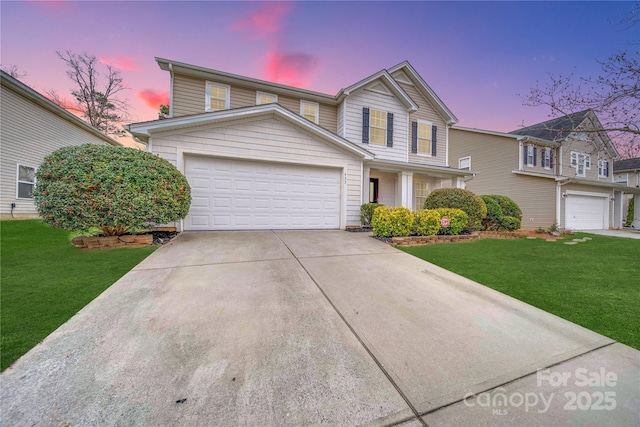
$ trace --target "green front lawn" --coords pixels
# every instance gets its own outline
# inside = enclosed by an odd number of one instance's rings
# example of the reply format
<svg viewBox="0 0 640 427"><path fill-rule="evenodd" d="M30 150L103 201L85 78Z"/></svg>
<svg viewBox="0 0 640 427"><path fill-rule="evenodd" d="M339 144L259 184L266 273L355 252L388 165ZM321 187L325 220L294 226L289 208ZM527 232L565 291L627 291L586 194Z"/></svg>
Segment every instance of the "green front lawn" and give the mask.
<svg viewBox="0 0 640 427"><path fill-rule="evenodd" d="M91 251L77 249L70 244L71 233L53 228L37 220L0 221L0 242L1 246L0 263L0 325L1 329L0 348L0 370L6 368L66 321L156 249L152 247L95 250Z"/></svg>
<svg viewBox="0 0 640 427"><path fill-rule="evenodd" d="M574 238L591 237L591 241L574 245L565 245L562 240L550 242L540 239L509 240L489 239L466 243L447 244L400 248L404 251L482 284L640 350L640 241L632 239L609 237L578 233L573 237L566 237L563 241L570 241Z"/></svg>

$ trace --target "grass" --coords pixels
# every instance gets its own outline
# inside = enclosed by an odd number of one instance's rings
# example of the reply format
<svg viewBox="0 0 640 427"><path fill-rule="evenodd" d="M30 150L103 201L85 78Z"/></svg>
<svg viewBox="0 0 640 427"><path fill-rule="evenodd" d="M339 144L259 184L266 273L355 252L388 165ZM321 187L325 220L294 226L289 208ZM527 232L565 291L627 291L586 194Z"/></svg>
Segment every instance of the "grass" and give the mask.
<svg viewBox="0 0 640 427"><path fill-rule="evenodd" d="M0 370L5 369L61 325L156 249L152 247L109 249L88 251L73 247L70 242L72 234L66 231L52 228L38 220L2 221L0 225L1 250L0 259L0 299L1 303L0 320L1 331L0 346Z"/></svg>
<svg viewBox="0 0 640 427"><path fill-rule="evenodd" d="M639 240L576 233L575 238L592 237L591 241L574 245L565 245L562 240L552 243L541 239L531 240L511 240L487 239L474 242L399 248L406 252L525 302L640 350L640 266L639 260L640 244Z"/></svg>

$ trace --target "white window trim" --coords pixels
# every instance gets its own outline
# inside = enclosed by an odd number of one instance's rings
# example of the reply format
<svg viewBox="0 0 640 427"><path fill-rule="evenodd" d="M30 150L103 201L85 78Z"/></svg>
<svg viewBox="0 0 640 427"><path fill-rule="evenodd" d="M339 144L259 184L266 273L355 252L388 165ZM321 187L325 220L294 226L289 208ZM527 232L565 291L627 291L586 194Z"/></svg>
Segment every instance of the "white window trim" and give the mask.
<svg viewBox="0 0 640 427"><path fill-rule="evenodd" d="M526 149L527 157L525 165L528 167L533 167L535 162L535 153L534 149L535 145L531 144L527 144L526 146L525 144ZM531 160L531 161L528 160L532 159Z"/></svg>
<svg viewBox="0 0 640 427"><path fill-rule="evenodd" d="M34 198L32 197L27 197L27 198L19 196L19 184L22 183L29 184L33 185L34 190L35 188L36 181L35 174L37 172L37 168L24 164L17 163L16 166L16 182L15 193L16 199L25 200L31 200ZM24 167L33 169L34 173L34 178L33 182L21 181L20 181L19 177L19 173L21 165L23 167Z"/></svg>
<svg viewBox="0 0 640 427"><path fill-rule="evenodd" d="M416 155L422 157L430 157L428 158L434 157L432 153L432 137L430 134L429 139L429 153L421 153L419 150L419 142L417 145L417 150ZM419 128L420 124L426 125L430 126L431 130L433 129L433 122L417 119L418 124L418 128L417 132L419 133Z"/></svg>
<svg viewBox="0 0 640 427"><path fill-rule="evenodd" d="M598 177L603 178L608 178L606 174L606 168L607 160L605 159L599 158L598 161Z"/></svg>
<svg viewBox="0 0 640 427"><path fill-rule="evenodd" d="M571 151L570 154L570 160L571 158L570 166L576 170L576 176L581 177L586 177L586 171L591 169L591 156L583 152ZM579 173L580 167L580 157L584 158L583 159L583 173L581 174ZM573 163L575 159L575 164Z"/></svg>
<svg viewBox="0 0 640 427"><path fill-rule="evenodd" d="M210 89L212 87L217 87L225 89L225 109L230 109L230 86L228 85L213 82L209 81L206 81L205 100L205 111L209 112L212 111L221 111L219 110L211 108Z"/></svg>
<svg viewBox="0 0 640 427"><path fill-rule="evenodd" d="M370 108L369 119L369 144L376 147L387 147L387 135L388 111L380 110L374 108ZM372 134L371 129L373 128L380 129L384 129L384 143L382 144L372 143ZM384 115L384 128L373 126L373 121L371 117L373 111L382 112Z"/></svg>
<svg viewBox="0 0 640 427"><path fill-rule="evenodd" d="M458 166L459 167L457 168L462 170L462 161L468 159L469 165L469 166L468 170L471 171L471 156L467 156L465 157L459 158Z"/></svg>
<svg viewBox="0 0 640 427"><path fill-rule="evenodd" d="M542 165L545 170L550 170L551 168L551 148L545 147L542 152Z"/></svg>
<svg viewBox="0 0 640 427"><path fill-rule="evenodd" d="M256 105L262 105L261 100L262 96L269 96L274 98L274 103L277 103L278 101L278 95L276 94L258 91L256 91Z"/></svg>
<svg viewBox="0 0 640 427"><path fill-rule="evenodd" d="M304 113L304 109L305 105L311 105L315 106L315 114L314 123L318 124L319 120L319 103L315 102L301 100L300 103L300 116L305 117Z"/></svg>

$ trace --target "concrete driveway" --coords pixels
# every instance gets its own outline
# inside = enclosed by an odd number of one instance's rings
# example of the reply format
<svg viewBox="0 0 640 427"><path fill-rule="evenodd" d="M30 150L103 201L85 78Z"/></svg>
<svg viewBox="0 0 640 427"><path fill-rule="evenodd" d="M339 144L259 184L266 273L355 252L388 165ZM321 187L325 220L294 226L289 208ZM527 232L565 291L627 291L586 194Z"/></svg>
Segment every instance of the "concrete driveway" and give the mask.
<svg viewBox="0 0 640 427"><path fill-rule="evenodd" d="M605 230L581 230L581 232L613 237L629 238L634 239L640 239L640 230L625 228L627 229Z"/></svg>
<svg viewBox="0 0 640 427"><path fill-rule="evenodd" d="M640 419L640 352L401 252L360 233L313 231L185 233L150 256L2 374L1 404L3 425L389 425L636 425Z"/></svg>

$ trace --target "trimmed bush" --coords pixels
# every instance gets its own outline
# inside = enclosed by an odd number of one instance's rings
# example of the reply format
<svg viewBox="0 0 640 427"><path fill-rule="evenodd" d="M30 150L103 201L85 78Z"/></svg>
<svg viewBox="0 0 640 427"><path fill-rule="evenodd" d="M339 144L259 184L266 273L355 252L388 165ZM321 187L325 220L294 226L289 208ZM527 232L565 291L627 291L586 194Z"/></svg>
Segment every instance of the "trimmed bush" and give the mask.
<svg viewBox="0 0 640 427"><path fill-rule="evenodd" d="M378 207L383 205L376 203L366 203L361 205L361 210L360 208L361 216L360 215L361 222L362 227L371 227L371 223L374 211Z"/></svg>
<svg viewBox="0 0 640 427"><path fill-rule="evenodd" d="M497 201L490 196L483 195L479 197L481 197L485 203L487 208L487 215L482 221L482 230L498 230L501 225L501 220L503 216L503 213L501 208Z"/></svg>
<svg viewBox="0 0 640 427"><path fill-rule="evenodd" d="M444 227L440 226L438 234L447 235L457 235L464 230L467 226L469 220L467 213L460 209L452 208L439 208L435 210L440 214L441 220L446 217L449 221L449 227Z"/></svg>
<svg viewBox="0 0 640 427"><path fill-rule="evenodd" d="M371 222L373 229L373 235L380 237L394 237L407 236L410 234L414 220L414 215L409 209L402 207L398 207L390 208L386 206L380 206L375 209Z"/></svg>
<svg viewBox="0 0 640 427"><path fill-rule="evenodd" d="M468 223L465 227L474 230L478 230L482 228L482 220L487 216L487 208L484 200L474 193L468 190L457 188L445 188L443 189L437 189L431 192L427 198L424 205L424 209L447 208L455 208L460 209L467 213L468 217Z"/></svg>
<svg viewBox="0 0 640 427"><path fill-rule="evenodd" d="M490 197L496 201L500 206L502 210L502 214L505 216L514 217L522 221L522 212L517 203L516 203L510 198L506 196L500 195L490 195L487 197Z"/></svg>
<svg viewBox="0 0 640 427"><path fill-rule="evenodd" d="M519 230L521 227L521 220L517 218L508 216L503 216L501 219L500 224L501 228L506 230L511 231Z"/></svg>
<svg viewBox="0 0 640 427"><path fill-rule="evenodd" d="M414 223L413 230L417 235L422 236L435 235L439 230L441 225L440 222L441 217L437 210L423 210L419 211L414 214Z"/></svg>
<svg viewBox="0 0 640 427"><path fill-rule="evenodd" d="M38 211L44 222L58 228L86 231L94 227L102 229L104 235L119 235L142 228L151 224L163 224L183 218L187 215L191 200L190 187L185 177L169 162L150 153L130 148L87 144L82 146L66 147L58 150L46 157L36 173L37 178L34 198Z"/></svg>
<svg viewBox="0 0 640 427"><path fill-rule="evenodd" d="M634 205L635 201L634 201L636 196L633 196L629 201L629 203L626 218L626 227L630 227L632 222L634 221Z"/></svg>

